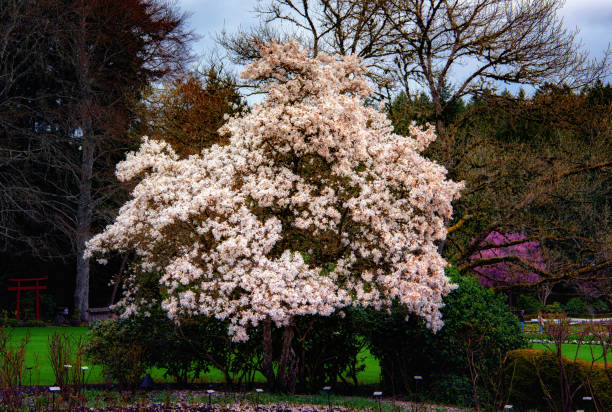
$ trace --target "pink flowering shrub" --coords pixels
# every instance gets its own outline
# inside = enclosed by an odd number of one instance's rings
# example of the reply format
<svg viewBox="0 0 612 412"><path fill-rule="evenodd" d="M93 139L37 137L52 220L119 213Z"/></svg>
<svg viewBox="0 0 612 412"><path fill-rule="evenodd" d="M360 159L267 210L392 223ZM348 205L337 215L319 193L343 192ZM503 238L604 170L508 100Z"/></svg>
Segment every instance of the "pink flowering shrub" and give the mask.
<svg viewBox="0 0 612 412"><path fill-rule="evenodd" d="M88 242L87 255L101 258L112 250L137 252L138 262L121 303L125 316L155 303L139 295L139 273L158 273L162 297L161 305L173 320L200 314L230 320L229 332L235 341L248 339L246 327L270 318L278 326L288 325L294 316L311 314L328 315L350 304L386 308L396 299L435 330L443 326L439 315L443 297L454 288L444 273L445 261L439 254L435 243L446 238L445 222L452 216L451 203L463 185L446 179L446 170L418 154L436 137L431 126L427 131L412 125L409 137L394 135L385 114L363 103L371 91L357 56L337 58L324 54L312 59L296 42L263 46L261 59L248 66L242 77L259 82L267 97L247 114L230 118L219 131L231 141L228 145L207 147L201 154L181 160L167 143L144 137L139 150L117 165L117 177L122 181L138 179L129 201L121 208L115 222Z"/></svg>
<svg viewBox="0 0 612 412"><path fill-rule="evenodd" d="M481 245L482 249L472 256L472 260L481 259L487 259L508 257L513 256L540 270L546 270L546 266L543 260L540 244L536 241L531 241L519 242L527 238L524 234L512 232L502 234L493 230ZM539 281L539 275L521 265L514 262L500 262L489 265L475 267L474 270L479 276L479 281L485 286L490 287L510 285L518 283L529 283ZM508 246L502 246L507 244L512 244ZM500 247L493 247L496 245L500 245Z"/></svg>

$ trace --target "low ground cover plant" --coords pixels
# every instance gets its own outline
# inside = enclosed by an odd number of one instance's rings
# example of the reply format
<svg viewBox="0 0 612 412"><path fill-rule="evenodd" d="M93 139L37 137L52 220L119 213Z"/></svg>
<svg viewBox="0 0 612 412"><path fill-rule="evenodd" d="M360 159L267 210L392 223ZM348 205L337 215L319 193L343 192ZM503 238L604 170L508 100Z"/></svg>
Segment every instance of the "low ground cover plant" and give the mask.
<svg viewBox="0 0 612 412"><path fill-rule="evenodd" d="M350 411L411 412L419 411L460 412L458 408L450 406L418 404L387 397L380 399L369 396L345 396L338 394L328 394L322 391L312 395L294 395L258 393L252 390L241 392L222 392L216 391L209 395L206 390L158 390L133 392L129 391L112 391L96 389L88 389L81 392L78 398L66 398L60 394L54 397L47 391L42 390L25 393L23 408L11 409L11 412L22 411L79 410L102 411L203 411L207 412L254 411L269 412L314 411L344 410Z"/></svg>

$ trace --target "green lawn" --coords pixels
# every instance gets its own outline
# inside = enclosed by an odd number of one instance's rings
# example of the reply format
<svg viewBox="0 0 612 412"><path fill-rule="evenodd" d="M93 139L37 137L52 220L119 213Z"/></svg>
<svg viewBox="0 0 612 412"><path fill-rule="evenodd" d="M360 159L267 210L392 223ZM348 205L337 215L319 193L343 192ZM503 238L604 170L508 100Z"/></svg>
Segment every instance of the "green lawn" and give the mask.
<svg viewBox="0 0 612 412"><path fill-rule="evenodd" d="M598 345L592 345L582 344L579 348L577 344L563 344L562 349L562 354L569 359L580 359L589 362L594 361L603 363L602 353L603 353L602 347ZM534 349L549 350L556 350L553 344L531 343L530 347ZM612 362L612 354L608 354L608 362Z"/></svg>
<svg viewBox="0 0 612 412"><path fill-rule="evenodd" d="M49 358L48 343L49 337L59 329L65 334L73 338L77 338L83 336L88 331L88 327L45 327L21 328L8 328L11 338L12 345L16 345L29 333L29 342L26 347L26 357L25 362L27 367L32 367L31 374L31 381L33 385L51 385L55 383L55 379ZM99 367L91 365L86 377L88 383L102 383L102 379ZM23 377L24 383L30 384L30 371L27 371Z"/></svg>
<svg viewBox="0 0 612 412"><path fill-rule="evenodd" d="M31 366L31 381L33 385L51 385L55 383L55 378L50 364L48 348L49 337L59 329L64 333L74 338L83 337L89 329L88 327L34 327L32 328L8 328L11 338L11 345L16 345L29 333L30 339L26 349L26 366ZM379 382L380 368L377 360L365 349L360 355L366 366L365 370L359 373L357 377L361 384L371 384ZM86 383L103 383L100 366L88 365L90 369L86 376ZM223 382L223 375L218 369L212 369L209 373L201 375L198 381L203 383L210 382ZM165 370L154 368L149 371L155 381L168 381L163 376ZM23 380L24 384L30 384L30 371L26 371ZM260 374L255 378L263 383L264 377Z"/></svg>

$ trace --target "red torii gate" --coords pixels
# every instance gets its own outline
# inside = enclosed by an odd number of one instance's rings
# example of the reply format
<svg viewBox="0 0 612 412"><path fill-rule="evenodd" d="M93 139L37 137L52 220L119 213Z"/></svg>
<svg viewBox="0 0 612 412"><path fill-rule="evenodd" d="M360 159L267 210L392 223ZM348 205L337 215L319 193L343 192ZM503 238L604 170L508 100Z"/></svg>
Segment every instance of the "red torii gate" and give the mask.
<svg viewBox="0 0 612 412"><path fill-rule="evenodd" d="M21 291L36 290L36 320L39 321L39 290L44 290L48 288L44 285L40 285L39 282L41 281L45 281L49 278L45 276L46 277L34 278L26 278L22 279L8 278L9 281L17 282L17 287L8 287L8 291L17 291L17 303L16 318L19 319L20 317L20 295ZM31 282L35 282L35 286L22 286L21 282Z"/></svg>

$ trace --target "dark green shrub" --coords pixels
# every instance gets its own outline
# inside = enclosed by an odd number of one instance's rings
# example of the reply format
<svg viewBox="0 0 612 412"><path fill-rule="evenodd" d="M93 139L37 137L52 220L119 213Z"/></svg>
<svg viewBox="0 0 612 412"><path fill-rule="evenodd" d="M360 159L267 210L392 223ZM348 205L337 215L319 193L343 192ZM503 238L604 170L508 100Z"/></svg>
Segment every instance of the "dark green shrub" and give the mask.
<svg viewBox="0 0 612 412"><path fill-rule="evenodd" d="M191 321L185 322L179 326L161 314L157 316L137 317L130 320L137 325L138 330L145 329L149 331L148 336L141 341L145 351L145 360L148 367L157 367L165 369L165 376L174 378L178 383L187 383L191 379L198 377L203 372L208 372L209 364L203 356L198 356L200 351L207 352L205 346L210 346L214 340L210 338L210 322L200 321Z"/></svg>
<svg viewBox="0 0 612 412"><path fill-rule="evenodd" d="M155 367L166 369L166 376L171 376L178 382L185 383L214 366L224 374L226 383L234 385L253 384L256 372L260 370L263 356L261 329L253 329L249 331L250 340L241 343L232 342L227 333L227 323L213 318L201 318L185 319L178 325L167 319L160 311L147 317L136 317L128 319L116 319L98 323L91 329L87 353L92 361L101 365L106 379L128 386L137 382L148 368ZM298 359L299 365L297 380L298 388L303 391L318 391L322 386L342 380L356 382L356 374L364 367L357 361L357 356L365 344L363 338L358 335L358 321L362 318L349 309L344 317L337 314L329 317L313 316L295 318L295 334L293 349ZM282 332L279 328L272 334L276 354L280 353Z"/></svg>
<svg viewBox="0 0 612 412"><path fill-rule="evenodd" d="M537 312L542 309L542 305L536 297L532 295L525 294L519 296L517 300L517 306L519 310L523 309L528 314L533 314Z"/></svg>
<svg viewBox="0 0 612 412"><path fill-rule="evenodd" d="M294 339L294 349L300 361L300 370L297 383L301 391L316 392L326 385L333 384L339 380L348 382L343 375L347 375L349 380L356 385L357 381L356 374L365 367L359 363L358 358L359 353L365 345L364 339L358 333L359 323L362 316L349 308L343 316L336 314L327 317L321 316L306 316L297 318L295 323L296 331L296 339ZM277 339L280 347L280 333Z"/></svg>
<svg viewBox="0 0 612 412"><path fill-rule="evenodd" d="M414 383L414 374L423 376L423 385L429 392L428 397L432 400L457 403L456 395L446 394L437 387L435 382L445 376L452 380L460 379L471 381L466 353L471 351L477 361L481 380L500 372L502 367L503 357L507 351L522 347L526 344L517 319L510 311L503 298L484 288L474 278L461 276L450 268L447 272L459 287L448 295L444 300L446 305L442 310L445 325L436 335L427 329L419 318L412 317L406 322L404 313L398 308L394 309L391 314L370 312L364 312L363 333L366 337L372 353L381 363L382 377L387 390L395 392L409 392Z"/></svg>
<svg viewBox="0 0 612 412"><path fill-rule="evenodd" d="M112 319L95 323L89 332L85 350L87 356L92 362L101 366L103 375L108 382L116 382L125 387L133 387L140 382L148 366L145 355L145 343L148 338L147 333L131 320L125 319ZM165 348L160 347L156 351L163 352Z"/></svg>
<svg viewBox="0 0 612 412"><path fill-rule="evenodd" d="M560 302L556 301L551 304L546 305L543 309L544 312L551 313L561 313L563 312L563 308Z"/></svg>
<svg viewBox="0 0 612 412"><path fill-rule="evenodd" d="M591 305L591 306L596 313L608 313L609 309L609 306L607 301L603 299L599 299L594 301Z"/></svg>
<svg viewBox="0 0 612 412"><path fill-rule="evenodd" d="M171 321L159 311L147 317L139 316L127 319L115 319L97 323L89 333L88 356L93 362L101 365L105 376L110 381L117 382L124 386L132 385L138 382L148 368L155 367L165 369L165 375L173 378L180 383L186 383L207 372L211 366L218 368L224 375L227 384L247 382L253 383L260 342L254 330L253 339L243 343L233 343L227 335L227 323L213 318L201 317L183 320L180 326Z"/></svg>
<svg viewBox="0 0 612 412"><path fill-rule="evenodd" d="M445 374L438 376L432 375L430 387L432 393L436 393L436 398L442 400L452 400L453 404L462 405L469 405L473 403L473 391L471 381L467 376L462 376ZM418 391L418 387L415 384L415 391Z"/></svg>
<svg viewBox="0 0 612 412"><path fill-rule="evenodd" d="M226 385L253 383L261 349L261 339L256 330L251 330L249 334L250 338L247 342L232 342L228 334L228 323L215 318L197 317L190 319L185 319L178 325L164 318L155 320L158 324L154 342L147 344L153 347L160 345L169 349L162 353L155 353L150 359L151 365L167 369L167 375L174 377L178 382L184 383L197 377L202 373L208 372L209 368L214 366L224 374Z"/></svg>
<svg viewBox="0 0 612 412"><path fill-rule="evenodd" d="M587 309L585 301L579 297L574 297L567 302L564 307L566 312L571 315L581 315L585 314Z"/></svg>

